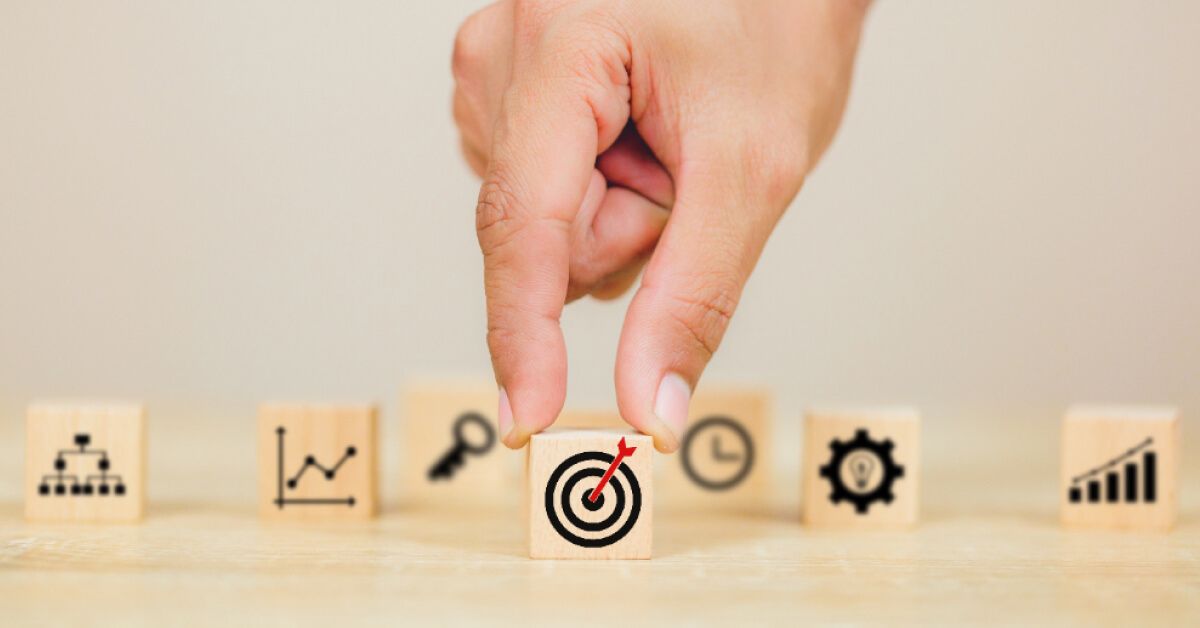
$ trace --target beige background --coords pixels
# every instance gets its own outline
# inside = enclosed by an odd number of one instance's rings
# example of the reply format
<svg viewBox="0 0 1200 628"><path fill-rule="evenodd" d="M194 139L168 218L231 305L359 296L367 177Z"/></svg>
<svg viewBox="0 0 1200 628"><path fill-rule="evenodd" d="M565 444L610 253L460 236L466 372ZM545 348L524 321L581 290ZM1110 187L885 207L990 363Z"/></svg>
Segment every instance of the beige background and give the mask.
<svg viewBox="0 0 1200 628"><path fill-rule="evenodd" d="M459 158L450 112L449 48L457 23L480 2L0 2L0 498L19 498L22 410L33 397L142 397L149 404L151 468L195 468L195 478L152 473L151 499L253 497L253 481L214 482L203 474L215 467L242 481L254 473L254 412L264 398L383 401L384 437L395 439L396 392L406 378L443 374L488 375L480 263L472 229L477 183ZM708 378L770 385L779 395L778 461L797 466L801 408L809 403L909 403L923 410L929 499L936 500L938 478L958 471L973 444L993 459L1009 457L1048 478L1044 504L1055 504L1058 418L1070 402L1168 402L1180 405L1189 426L1200 406L1200 5L1193 2L879 2L867 26L857 79L842 134L775 234ZM624 303L572 305L563 318L571 354L570 402L611 407L612 365ZM1045 440L1023 443L1021 453L989 446L1014 420L1044 424Z"/></svg>

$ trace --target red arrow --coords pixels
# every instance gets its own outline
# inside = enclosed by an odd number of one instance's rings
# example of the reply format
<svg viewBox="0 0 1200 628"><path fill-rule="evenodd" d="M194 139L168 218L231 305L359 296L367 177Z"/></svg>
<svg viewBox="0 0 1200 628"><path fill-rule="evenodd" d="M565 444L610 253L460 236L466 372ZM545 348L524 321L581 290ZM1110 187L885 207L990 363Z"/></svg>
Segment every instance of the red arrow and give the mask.
<svg viewBox="0 0 1200 628"><path fill-rule="evenodd" d="M617 455L598 484L588 497L590 502L595 503L600 496L602 491L609 481L625 457L630 456L635 452L636 447L627 447L623 436L618 445L619 450Z"/></svg>

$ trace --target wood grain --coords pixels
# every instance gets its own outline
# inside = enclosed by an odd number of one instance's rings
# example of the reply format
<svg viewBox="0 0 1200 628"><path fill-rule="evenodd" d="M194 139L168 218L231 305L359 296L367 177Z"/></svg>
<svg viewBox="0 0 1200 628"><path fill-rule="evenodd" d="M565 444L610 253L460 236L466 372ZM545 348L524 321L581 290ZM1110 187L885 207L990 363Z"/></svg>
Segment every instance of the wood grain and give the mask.
<svg viewBox="0 0 1200 628"><path fill-rule="evenodd" d="M808 528L799 524L798 469L795 458L778 456L770 509L762 515L654 513L654 557L647 561L534 561L527 558L526 529L518 506L453 513L398 508L393 498L378 519L366 521L267 522L257 518L252 420L241 419L153 425L150 500L144 522L137 525L32 524L21 519L21 420L0 422L0 625L208 625L308 626L484 623L519 626L678 623L713 625L831 623L948 624L1195 625L1200 617L1200 492L1183 490L1178 525L1169 533L1067 530L1058 523L1060 407L1053 407L1031 420L1018 416L964 417L925 412L922 521L912 530L856 532ZM1200 460L1184 458L1181 484L1185 490L1200 482ZM1200 430L1184 428L1188 452L1200 447Z"/></svg>

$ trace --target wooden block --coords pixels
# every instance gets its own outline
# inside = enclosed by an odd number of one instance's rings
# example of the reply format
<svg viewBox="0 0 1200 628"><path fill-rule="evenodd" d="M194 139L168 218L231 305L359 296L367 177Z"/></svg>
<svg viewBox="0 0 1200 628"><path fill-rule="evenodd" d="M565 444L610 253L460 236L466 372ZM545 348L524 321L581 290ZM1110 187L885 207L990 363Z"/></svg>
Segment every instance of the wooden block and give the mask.
<svg viewBox="0 0 1200 628"><path fill-rule="evenodd" d="M658 493L660 506L678 510L757 511L766 510L771 470L769 450L770 438L770 396L765 390L700 387L691 401L688 429L678 451L663 461Z"/></svg>
<svg viewBox="0 0 1200 628"><path fill-rule="evenodd" d="M919 507L919 413L913 408L865 408L810 411L806 416L803 467L803 518L808 525L850 528L894 527L908 526L917 523Z"/></svg>
<svg viewBox="0 0 1200 628"><path fill-rule="evenodd" d="M522 457L516 452L508 450L499 440L496 417L498 396L494 383L486 381L470 382L430 382L409 384L404 394L401 497L404 505L425 508L467 509L502 506L517 507L520 501L519 492ZM459 441L468 443L457 465L448 459Z"/></svg>
<svg viewBox="0 0 1200 628"><path fill-rule="evenodd" d="M352 405L264 404L259 411L259 475L260 515L272 519L366 519L375 515L378 507L377 408L370 405Z"/></svg>
<svg viewBox="0 0 1200 628"><path fill-rule="evenodd" d="M29 407L27 414L26 485L25 516L32 521L71 521L128 522L140 520L144 513L146 494L146 412L143 405L122 403L107 404L39 403Z"/></svg>
<svg viewBox="0 0 1200 628"><path fill-rule="evenodd" d="M630 425L622 419L618 412L593 409L568 408L563 410L555 421L554 427L564 429L610 429L617 430L630 429Z"/></svg>
<svg viewBox="0 0 1200 628"><path fill-rule="evenodd" d="M526 486L530 558L619 559L646 559L651 557L653 496L652 477L653 446L651 437L626 430L551 430L532 436L528 449ZM596 487L602 490L593 496Z"/></svg>
<svg viewBox="0 0 1200 628"><path fill-rule="evenodd" d="M1061 519L1068 526L1132 529L1168 530L1175 524L1178 505L1178 486L1181 440L1181 421L1177 409L1152 407L1101 407L1075 406L1068 411L1063 424L1062 456Z"/></svg>

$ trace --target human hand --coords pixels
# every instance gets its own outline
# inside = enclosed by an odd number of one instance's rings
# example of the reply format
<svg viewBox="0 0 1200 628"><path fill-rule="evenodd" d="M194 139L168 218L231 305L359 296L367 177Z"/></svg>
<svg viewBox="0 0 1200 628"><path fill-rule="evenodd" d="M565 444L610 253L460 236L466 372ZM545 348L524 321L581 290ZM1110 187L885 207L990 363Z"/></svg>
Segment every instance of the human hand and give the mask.
<svg viewBox="0 0 1200 628"><path fill-rule="evenodd" d="M567 360L559 319L565 302L586 295L612 299L629 288L646 262L642 282L629 307L619 343L615 376L619 411L632 426L652 436L659 451L674 452L684 431L691 392L718 346L768 236L833 137L843 111L867 0L502 0L469 17L457 35L453 60L455 80L454 111L467 161L483 179L477 207L477 232L485 263L489 346L500 392L499 424L504 444L516 448L553 423L565 401Z"/></svg>

